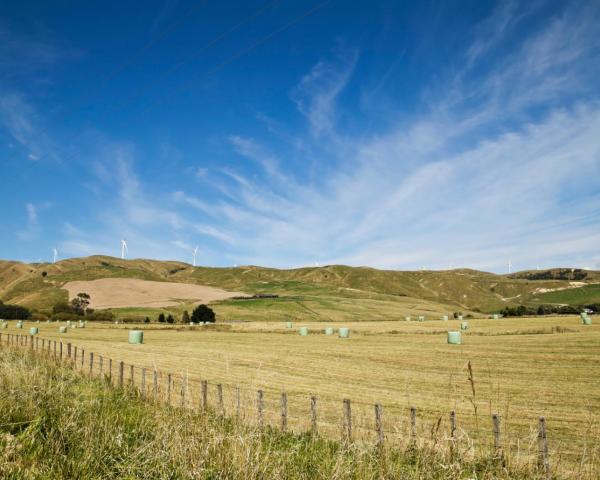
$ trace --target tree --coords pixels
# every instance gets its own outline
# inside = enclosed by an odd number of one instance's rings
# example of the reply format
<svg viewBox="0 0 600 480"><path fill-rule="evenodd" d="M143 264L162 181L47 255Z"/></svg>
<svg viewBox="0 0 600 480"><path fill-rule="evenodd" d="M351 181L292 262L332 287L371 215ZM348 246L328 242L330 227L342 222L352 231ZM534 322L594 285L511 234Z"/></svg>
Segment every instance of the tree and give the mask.
<svg viewBox="0 0 600 480"><path fill-rule="evenodd" d="M181 322L185 324L189 324L190 320L190 318L189 314L187 310L185 310L182 315L181 320Z"/></svg>
<svg viewBox="0 0 600 480"><path fill-rule="evenodd" d="M24 320L30 318L31 312L26 308L21 306L8 304L4 304L0 301L0 318L5 319L11 319Z"/></svg>
<svg viewBox="0 0 600 480"><path fill-rule="evenodd" d="M166 317L166 322L170 324L173 324L174 322L174 316L173 318L172 314L168 314L167 319Z"/></svg>
<svg viewBox="0 0 600 480"><path fill-rule="evenodd" d="M194 309L192 313L192 317L191 318L194 323L202 323L204 322L213 323L216 321L216 317L214 311L209 307L203 304L201 304Z"/></svg>
<svg viewBox="0 0 600 480"><path fill-rule="evenodd" d="M158 322L161 323L165 323L165 317L164 313L160 313L158 318Z"/></svg>
<svg viewBox="0 0 600 480"><path fill-rule="evenodd" d="M74 311L79 315L83 315L88 306L90 302L90 295L82 292L77 294L77 296L71 300L71 306Z"/></svg>
<svg viewBox="0 0 600 480"><path fill-rule="evenodd" d="M66 302L59 302L54 305L52 311L53 314L66 313L74 313L74 309L71 306L71 305Z"/></svg>

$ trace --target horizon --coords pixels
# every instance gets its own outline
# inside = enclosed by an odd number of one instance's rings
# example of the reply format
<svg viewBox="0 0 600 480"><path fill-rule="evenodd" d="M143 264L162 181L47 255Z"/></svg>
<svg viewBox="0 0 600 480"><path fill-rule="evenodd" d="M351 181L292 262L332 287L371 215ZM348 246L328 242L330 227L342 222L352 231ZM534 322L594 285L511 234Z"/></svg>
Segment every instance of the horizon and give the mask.
<svg viewBox="0 0 600 480"><path fill-rule="evenodd" d="M457 266L450 268L432 269L428 268L411 270L407 269L391 269L381 268L365 265L328 264L322 265L298 265L286 267L279 267L273 266L252 264L240 265L193 265L192 263L181 260L148 258L143 257L135 258L123 258L115 256L101 254L93 255L58 259L54 264L52 261L37 261L27 262L11 259L0 258L0 262L15 262L27 265L52 265L71 260L78 260L96 257L108 258L113 260L124 261L133 261L174 262L188 265L193 268L220 268L224 269L241 268L254 268L280 270L315 269L334 267L342 267L370 269L384 271L407 272L449 272L465 270L471 270L483 273L489 273L502 276L507 276L532 271L567 270L581 270L593 272L598 270L581 268L569 266L555 266L544 268L525 270L517 270L510 272L500 273L484 270L479 270L468 267Z"/></svg>
<svg viewBox="0 0 600 480"><path fill-rule="evenodd" d="M93 1L77 5L28 1L6 5L0 20L0 166L6 184L0 191L4 235L0 236L0 256L27 263L51 263L55 247L59 260L96 255L119 256L121 239L126 239L131 257L192 263L192 251L198 246L197 264L219 267L268 265L282 269L340 265L402 271L469 269L501 274L540 269L569 268L600 270L600 189L594 186L600 172L600 10L599 2L428 2L403 6L390 1L358 2L281 0L219 3L177 0L150 0L142 10L135 6Z"/></svg>

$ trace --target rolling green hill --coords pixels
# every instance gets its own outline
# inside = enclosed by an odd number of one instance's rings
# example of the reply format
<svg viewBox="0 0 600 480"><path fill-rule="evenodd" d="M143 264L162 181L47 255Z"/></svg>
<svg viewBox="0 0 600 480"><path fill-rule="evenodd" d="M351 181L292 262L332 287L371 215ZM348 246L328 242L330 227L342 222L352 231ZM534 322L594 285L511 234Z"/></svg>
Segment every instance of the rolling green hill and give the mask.
<svg viewBox="0 0 600 480"><path fill-rule="evenodd" d="M577 304L597 302L600 295L600 272L565 269L557 269L501 275L466 269L443 271L397 271L339 265L282 270L252 266L228 268L194 267L182 262L137 259L125 260L102 256L67 259L54 264L27 264L11 261L0 261L0 300L48 312L56 302L67 299L67 291L61 288L68 281L115 277L199 284L252 293L271 293L279 295L278 299L251 300L231 300L220 302L215 307L232 318L242 317L251 319L276 316L314 318L379 319L419 312L435 314L457 310L491 312L519 304L534 305L542 303Z"/></svg>

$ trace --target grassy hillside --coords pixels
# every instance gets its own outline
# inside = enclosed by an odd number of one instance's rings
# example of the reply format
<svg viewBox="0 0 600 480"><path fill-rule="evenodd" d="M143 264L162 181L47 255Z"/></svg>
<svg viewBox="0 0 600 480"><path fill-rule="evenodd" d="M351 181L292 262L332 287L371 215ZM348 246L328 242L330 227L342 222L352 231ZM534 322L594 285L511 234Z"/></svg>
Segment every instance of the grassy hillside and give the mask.
<svg viewBox="0 0 600 480"><path fill-rule="evenodd" d="M61 288L68 281L116 277L200 284L253 293L274 293L283 297L277 300L237 301L220 302L217 306L221 313L232 318L262 318L267 315L312 319L357 319L366 314L373 318L396 316L417 312L437 314L458 310L492 312L508 306L523 304L556 303L592 303L598 299L597 287L589 284L600 281L600 272L578 271L574 273L569 269L557 269L538 272L521 272L507 276L465 269L445 271L402 271L380 270L365 267L331 266L283 270L250 266L231 268L193 267L186 263L138 259L126 260L101 256L63 260L55 264L24 264L17 262L0 261L0 300L19 304L42 311L49 311L54 303L67 298L66 291ZM571 288L575 279L584 285L578 288ZM554 295L544 293L555 289Z"/></svg>
<svg viewBox="0 0 600 480"><path fill-rule="evenodd" d="M106 382L79 375L68 367L29 353L3 348L0 352L0 437L0 477L7 479L27 478L32 479L130 479L134 478L205 479L388 479L507 479L543 478L529 466L504 468L489 458L472 458L468 455L450 460L446 450L406 449L377 449L373 444L345 446L338 442L297 434L284 433L272 428L258 430L210 413L200 414L190 410L175 409L158 404L151 407L132 390L122 391L111 388Z"/></svg>

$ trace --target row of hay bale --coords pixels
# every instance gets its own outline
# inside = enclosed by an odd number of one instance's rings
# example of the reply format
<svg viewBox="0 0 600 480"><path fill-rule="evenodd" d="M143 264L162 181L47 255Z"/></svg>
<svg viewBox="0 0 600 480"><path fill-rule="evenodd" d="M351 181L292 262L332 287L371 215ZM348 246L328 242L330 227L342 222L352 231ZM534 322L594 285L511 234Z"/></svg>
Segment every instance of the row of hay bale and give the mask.
<svg viewBox="0 0 600 480"><path fill-rule="evenodd" d="M337 329L339 338L349 338L350 334L350 329L346 327L340 327ZM309 336L309 328L306 326L302 326L298 328L298 334L301 336ZM323 331L324 334L330 336L335 333L335 328L331 327L326 327ZM288 321L286 324L286 329L293 329L293 323Z"/></svg>
<svg viewBox="0 0 600 480"><path fill-rule="evenodd" d="M420 315L416 317L416 321L421 322L422 322L426 321L426 317L424 315ZM449 315L443 315L439 318L443 321L448 321L449 319ZM409 315L404 317L405 321L409 322L413 320L411 316ZM456 319L461 320L463 319L463 315L459 315Z"/></svg>

